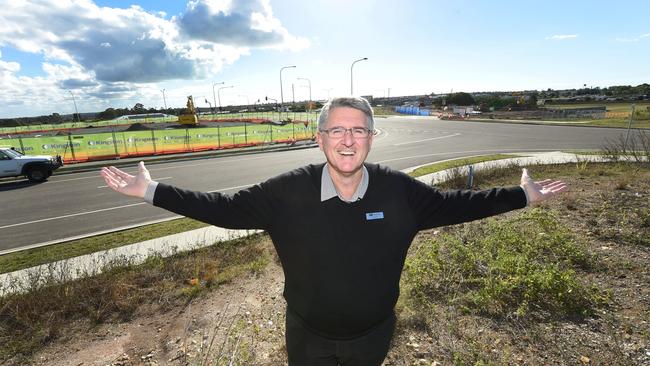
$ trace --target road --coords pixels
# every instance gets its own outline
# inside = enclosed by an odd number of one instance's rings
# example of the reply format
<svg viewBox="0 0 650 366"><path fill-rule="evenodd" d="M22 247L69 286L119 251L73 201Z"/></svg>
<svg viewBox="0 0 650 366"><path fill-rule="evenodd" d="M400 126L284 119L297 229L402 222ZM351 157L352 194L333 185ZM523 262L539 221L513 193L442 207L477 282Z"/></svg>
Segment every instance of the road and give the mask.
<svg viewBox="0 0 650 366"><path fill-rule="evenodd" d="M97 172L53 175L47 183L31 184L24 182L0 182L0 252L7 250L141 224L170 217L174 215L134 199L120 195L107 188ZM603 146L607 138L614 139L625 130L584 127L528 125L451 121L396 117L377 119L376 126L381 132L375 138L368 161L387 165L397 170L456 157L504 152L547 151L574 149L597 149ZM231 193L291 169L307 164L323 162L324 158L318 148L186 161L175 161L148 165L153 178L166 183L192 189ZM127 172L134 172L136 167L126 167Z"/></svg>

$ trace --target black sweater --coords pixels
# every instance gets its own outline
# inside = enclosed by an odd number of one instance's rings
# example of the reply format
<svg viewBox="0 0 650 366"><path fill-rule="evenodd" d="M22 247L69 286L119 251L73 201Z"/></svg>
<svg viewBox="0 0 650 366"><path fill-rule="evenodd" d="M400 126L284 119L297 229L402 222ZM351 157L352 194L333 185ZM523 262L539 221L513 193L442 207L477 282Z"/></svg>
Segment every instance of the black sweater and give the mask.
<svg viewBox="0 0 650 366"><path fill-rule="evenodd" d="M281 175L232 195L213 193L209 194L179 189L162 183L157 186L153 205L211 224L232 229L264 229L269 233L281 261L285 276L284 296L290 309L313 331L329 338L344 339L361 335L391 315L399 294L399 281L408 247L419 230L469 221L524 207L527 201L521 187L498 188L481 191L442 191L424 184L404 174L379 165L366 164L369 174L369 186L363 199L349 204L335 198L320 202L320 187L323 164L306 166Z"/></svg>

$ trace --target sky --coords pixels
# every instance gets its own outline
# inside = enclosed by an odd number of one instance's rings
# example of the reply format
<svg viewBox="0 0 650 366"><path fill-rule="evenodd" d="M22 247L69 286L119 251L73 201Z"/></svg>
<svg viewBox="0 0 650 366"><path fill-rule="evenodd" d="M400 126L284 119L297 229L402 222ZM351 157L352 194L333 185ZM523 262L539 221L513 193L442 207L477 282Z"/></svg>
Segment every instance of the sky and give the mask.
<svg viewBox="0 0 650 366"><path fill-rule="evenodd" d="M0 118L73 113L75 102L80 112L97 112L109 108L131 108L137 103L156 108L185 106L187 95L193 95L197 106L243 104L252 104L260 100L309 100L319 100L351 93L351 70L354 60L369 58L353 64L354 95L390 96L456 92L565 89L587 86L634 85L650 82L650 1L586 1L388 0L194 0L190 1L116 0L0 0Z"/></svg>

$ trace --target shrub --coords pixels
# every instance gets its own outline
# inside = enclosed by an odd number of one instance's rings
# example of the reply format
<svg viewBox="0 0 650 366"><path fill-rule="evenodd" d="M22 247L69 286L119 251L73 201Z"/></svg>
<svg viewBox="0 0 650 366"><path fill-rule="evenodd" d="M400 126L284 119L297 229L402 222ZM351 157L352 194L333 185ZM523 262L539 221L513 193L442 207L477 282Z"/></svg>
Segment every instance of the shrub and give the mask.
<svg viewBox="0 0 650 366"><path fill-rule="evenodd" d="M435 303L454 306L467 312L484 314L497 317L526 317L561 318L582 317L591 313L594 307L604 299L601 292L582 283L577 278L575 270L589 269L595 260L587 254L582 244L551 214L540 209L534 209L517 217L500 220L493 219L466 225L456 233L444 233L424 244L406 264L405 275L405 288L418 306L429 306Z"/></svg>

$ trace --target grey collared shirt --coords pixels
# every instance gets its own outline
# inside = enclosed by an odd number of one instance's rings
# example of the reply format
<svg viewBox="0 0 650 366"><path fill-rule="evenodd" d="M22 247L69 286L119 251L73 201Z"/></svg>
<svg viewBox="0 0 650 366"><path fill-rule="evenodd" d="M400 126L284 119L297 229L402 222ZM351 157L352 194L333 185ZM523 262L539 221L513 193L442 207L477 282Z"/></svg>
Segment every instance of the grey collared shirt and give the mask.
<svg viewBox="0 0 650 366"><path fill-rule="evenodd" d="M337 191L335 187L331 176L329 172L327 163L326 165L325 163L321 177L321 202L325 201L338 196L338 198L345 202L354 202L362 199L366 192L368 187L369 181L369 175L367 170L365 166L362 166L362 179L357 189L353 195L350 200L344 199Z"/></svg>

